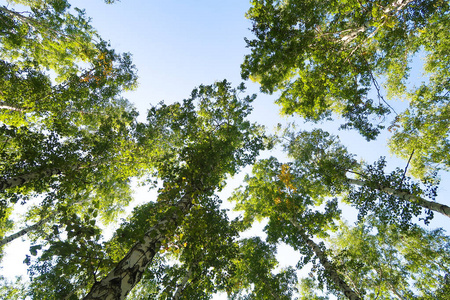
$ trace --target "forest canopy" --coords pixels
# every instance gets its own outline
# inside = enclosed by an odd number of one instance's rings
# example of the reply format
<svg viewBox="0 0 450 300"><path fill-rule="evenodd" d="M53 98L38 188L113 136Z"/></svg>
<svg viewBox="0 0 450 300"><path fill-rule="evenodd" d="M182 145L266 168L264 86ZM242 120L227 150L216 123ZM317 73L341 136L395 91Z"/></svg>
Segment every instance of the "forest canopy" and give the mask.
<svg viewBox="0 0 450 300"><path fill-rule="evenodd" d="M449 221L450 205L438 183L447 178L450 165L449 57L449 2L444 0L353 0L346 1L252 0L245 16L251 27L242 38L246 43L235 69L241 79L254 81L260 90L259 96L247 90L255 83L213 79L193 86L183 99L166 101L142 99L147 109L144 114L129 97L138 91L138 67L132 54L115 49L119 31L106 41L85 10L66 0L11 0L0 2L0 258L4 264L11 248L22 240L28 252L22 259L28 273L12 279L8 267L1 267L0 295L1 299L118 299L446 299L450 293L450 237L438 220ZM369 162L339 135L343 132L357 132L355 145L372 145L387 136L386 149L371 149L376 153L388 150L400 160L383 157ZM257 108L265 105L262 97L276 103L293 122L281 124L274 130L264 125L268 116L255 117ZM132 6L124 2L96 0L101 7ZM423 76L417 80L412 68L417 68L418 56L423 57ZM279 263L290 252L289 266ZM183 85L175 80L170 83L174 90ZM147 191L137 200L137 189ZM134 47L126 51L152 51ZM139 85L154 84L140 79ZM262 224L263 232L254 229Z"/></svg>

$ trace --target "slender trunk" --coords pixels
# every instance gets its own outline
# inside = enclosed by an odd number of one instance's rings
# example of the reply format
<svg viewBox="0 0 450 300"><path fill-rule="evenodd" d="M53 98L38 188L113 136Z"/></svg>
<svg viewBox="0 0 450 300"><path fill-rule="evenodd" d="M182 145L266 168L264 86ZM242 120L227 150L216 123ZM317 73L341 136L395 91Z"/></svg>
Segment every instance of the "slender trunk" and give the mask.
<svg viewBox="0 0 450 300"><path fill-rule="evenodd" d="M48 113L52 112L55 113L79 113L83 115L92 115L101 116L99 115L105 116L106 114L101 112L93 111L82 110L66 109L67 110L62 110L58 112L59 111L42 110L43 113ZM0 102L0 110L2 109L7 110L20 112L25 113L31 108L28 107L17 107L9 105L8 104L4 102Z"/></svg>
<svg viewBox="0 0 450 300"><path fill-rule="evenodd" d="M398 292L392 285L392 284L389 283L390 289L396 297L400 300L407 300L401 296Z"/></svg>
<svg viewBox="0 0 450 300"><path fill-rule="evenodd" d="M0 247L28 233L37 229L43 224L55 217L61 213L60 211L54 211L50 213L50 215L34 224L27 227L11 235L0 240ZM82 204L88 202L85 198L84 200L74 202L70 205L75 205Z"/></svg>
<svg viewBox="0 0 450 300"><path fill-rule="evenodd" d="M142 276L148 265L152 262L153 258L158 251L161 245L163 240L169 236L181 222L184 217L193 205L192 200L194 192L190 191L185 194L179 201L171 213L162 219L145 234L143 241L135 244L131 249L109 274L100 281L95 283L88 294L82 299L87 300L123 300L135 285L141 280Z"/></svg>
<svg viewBox="0 0 450 300"><path fill-rule="evenodd" d="M0 102L0 109L3 109L13 111L24 112L27 111L23 108L11 106L9 105L4 102Z"/></svg>
<svg viewBox="0 0 450 300"><path fill-rule="evenodd" d="M44 178L62 174L62 173L72 171L88 168L94 167L100 165L102 162L102 160L99 160L91 163L81 164L75 164L62 167L54 168L50 168L43 171L29 173L18 176L5 179L0 179L0 191L4 190L18 186L23 185L31 181Z"/></svg>
<svg viewBox="0 0 450 300"><path fill-rule="evenodd" d="M62 169L58 168L53 168L38 172L30 173L18 176L5 179L0 179L0 191L22 185L33 180L34 180L45 177L50 177L54 175L58 175L62 173Z"/></svg>
<svg viewBox="0 0 450 300"><path fill-rule="evenodd" d="M49 27L48 24L41 24L40 22L33 18L24 16L20 13L13 10L10 10L3 6L0 6L0 11L2 11L6 14L13 18L17 18L18 19L29 26L34 30L39 30L49 32L55 39L59 37L57 36L62 36L69 39L74 40L74 38L62 32Z"/></svg>
<svg viewBox="0 0 450 300"><path fill-rule="evenodd" d="M386 7L383 11L383 13L388 14L386 15L391 14L391 15L395 14L403 9L409 4L414 1L412 0L397 0L396 2L392 3L392 5Z"/></svg>
<svg viewBox="0 0 450 300"><path fill-rule="evenodd" d="M55 212L43 219L42 219L36 223L25 228L19 231L0 240L0 247L30 232L35 230L48 221L54 217L57 213L58 212Z"/></svg>
<svg viewBox="0 0 450 300"><path fill-rule="evenodd" d="M25 16L13 10L10 10L8 9L4 6L0 6L0 11L4 12L4 13L9 15L12 17L18 18L19 19L30 26L31 26L34 28L35 28L35 24L32 24L36 22L36 21L31 18Z"/></svg>
<svg viewBox="0 0 450 300"><path fill-rule="evenodd" d="M335 283L337 287L339 287L346 297L351 300L361 300L357 293L353 291L347 283L340 277L335 268L332 264L328 259L326 255L315 242L310 239L301 226L295 219L291 218L290 221L299 231L299 233L313 252L314 252L319 259L322 265L328 273L330 275L330 279Z"/></svg>
<svg viewBox="0 0 450 300"><path fill-rule="evenodd" d="M262 277L261 279L264 283L266 286L266 287L270 289L270 293L273 298L274 299L276 300L280 300L280 297L276 294L274 293L272 288L265 277Z"/></svg>
<svg viewBox="0 0 450 300"><path fill-rule="evenodd" d="M446 205L430 201L418 196L416 196L406 192L399 191L390 187L378 186L376 189L385 193L399 197L401 199L415 203L423 207L442 214L450 218L450 207ZM351 184L361 186L366 186L366 182L361 180L347 178L347 181Z"/></svg>
<svg viewBox="0 0 450 300"><path fill-rule="evenodd" d="M180 297L183 291L186 287L188 281L191 277L192 275L192 271L189 269L186 275L185 275L180 283L180 284L177 285L177 289L173 297L173 300L178 300Z"/></svg>

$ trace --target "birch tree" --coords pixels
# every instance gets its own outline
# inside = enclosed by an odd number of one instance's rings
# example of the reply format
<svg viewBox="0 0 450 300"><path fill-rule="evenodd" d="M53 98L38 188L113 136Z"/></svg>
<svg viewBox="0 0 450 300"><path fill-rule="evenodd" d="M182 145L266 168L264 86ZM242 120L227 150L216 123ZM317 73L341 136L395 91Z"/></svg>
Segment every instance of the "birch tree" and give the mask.
<svg viewBox="0 0 450 300"><path fill-rule="evenodd" d="M147 133L161 138L163 149L169 149L169 154L162 152L162 160L157 162L157 176L163 180L165 187L159 192L158 200L170 204L164 213L153 226L149 227L142 240L136 243L108 274L100 281L94 284L84 299L123 299L140 280L146 268L150 264L164 242L172 237L183 220L193 206L204 201L223 185L227 174L234 174L238 168L251 162L262 146L261 133L258 127L249 123L245 118L251 110L249 104L254 98L248 96L241 100L237 96L237 91L243 91L243 85L231 90L229 82L223 81L209 86L201 86L192 92L191 98L184 100L183 104L178 103L149 111ZM197 99L198 111L194 105ZM149 142L154 142L150 137Z"/></svg>
<svg viewBox="0 0 450 300"><path fill-rule="evenodd" d="M146 269L141 281L131 292L128 297L134 299L145 299L149 297L156 299L210 299L214 293L220 290L224 290L227 285L227 278L232 272L232 260L236 253L238 233L235 223L229 221L225 211L219 208L220 202L219 197L213 196L206 202L192 207L190 211L172 237L162 244L160 249L155 256L156 261ZM144 236L148 226L148 213L133 214L132 219L119 230L112 242L119 242L127 239L131 241L135 240L135 229L138 229L140 234ZM151 203L144 205L156 208L159 204ZM155 222L159 219L155 215Z"/></svg>
<svg viewBox="0 0 450 300"><path fill-rule="evenodd" d="M282 112L288 115L297 114L310 121L317 121L332 118L332 113L346 119L341 128L355 128L368 140L374 139L386 125L381 120L389 113L396 115L388 129L394 133L389 143L392 151L406 160L415 152L411 160L411 173L418 177L427 177L434 171L448 168L449 141L448 136L448 80L449 60L444 49L448 49L448 31L442 29L449 25L448 2L440 0L412 1L408 0L376 1L293 1L254 0L246 16L252 21L252 37L247 39L247 45L251 51L245 58L242 68L242 76L260 82L262 91L267 93L282 92L277 101L282 107ZM413 86L407 85L414 56L421 53L425 56L423 77ZM403 111L396 111L391 100L406 99L410 106Z"/></svg>
<svg viewBox="0 0 450 300"><path fill-rule="evenodd" d="M8 5L0 6L0 71L2 75L0 81L0 217L5 225L9 222L8 217L17 203L23 204L40 198L40 203L31 207L24 220L39 222L52 212L63 216L72 202L74 208L81 209L75 203L82 198L86 206L93 210L100 211L105 220L111 221L123 205L131 199L130 178L142 175L142 170L149 169L148 149L138 148L135 138L137 113L128 101L122 98L121 93L136 86L136 71L129 54L118 54L97 34L82 10L70 7L68 1L8 1ZM28 7L20 11L15 10L15 3ZM140 153L138 162L132 153ZM114 191L118 197L105 195ZM42 233L49 229L45 226L38 226L43 229ZM5 229L11 230L13 226L7 225ZM55 212L54 208L61 209L61 212Z"/></svg>
<svg viewBox="0 0 450 300"><path fill-rule="evenodd" d="M211 299L216 292L225 292L230 299L292 299L297 281L294 269L285 269L275 272L278 263L275 256L275 247L264 242L259 238L239 239L239 230L243 229L241 220L237 219L229 221L224 210L218 210L221 200L217 198L199 206L194 206L172 239L162 246L156 257L156 262L145 272L141 281L131 292L128 297L135 299L146 299L150 296L155 299ZM142 228L134 221L127 224L123 231L117 232L121 236L134 235L134 228ZM142 215L142 220L148 218L148 215Z"/></svg>
<svg viewBox="0 0 450 300"><path fill-rule="evenodd" d="M395 298L400 299L445 299L441 293L443 289L448 288L448 283L445 277L449 270L449 238L442 229L428 230L415 226L406 233L397 226L381 224L375 218L370 218L365 222L354 227L344 224L340 225L339 233L334 238L330 238L331 252L340 271L352 284L358 290L364 293L366 298L389 299Z"/></svg>
<svg viewBox="0 0 450 300"><path fill-rule="evenodd" d="M335 136L321 130L312 130L314 131L288 134L291 140L286 147L290 157L294 159L298 171L311 179L317 184L322 185L322 189L327 192L330 196L345 195L345 201L355 206L359 211L359 215L362 219L366 214L371 213L386 222L400 223L406 226L410 223L413 216L418 216L425 212L426 223L431 218L434 211L449 217L449 207L444 204L434 202L437 192L437 186L432 182L427 185L414 181L405 174L405 170L398 168L389 173L385 171L386 163L383 157L372 165L358 163L355 159L339 141Z"/></svg>
<svg viewBox="0 0 450 300"><path fill-rule="evenodd" d="M121 251L105 252L95 217L81 217L76 213L69 216L63 227L53 226L55 238L48 239L48 244L32 246L37 258L29 257L30 273L33 277L33 297L44 297L44 295L56 295L61 298L79 295L87 290L86 299L110 297L122 300L140 280L158 252L177 236L180 227L196 206L208 206L215 191L223 187L227 174L234 174L239 167L252 162L255 156L263 146L262 128L249 123L244 117L251 111L250 103L255 99L249 96L239 100L237 94L245 89L242 85L233 90L228 82L224 81L208 86L201 86L193 91L191 97L183 102L170 105L161 104L149 110L148 123L138 125L136 140L144 147L152 149L152 164L155 168L154 176L160 180L163 186L158 193L155 215L150 218L150 223L144 221L141 238L137 233L138 228L132 227L134 234L130 236L132 242L117 244ZM66 278L58 277L58 273L73 274ZM49 282L54 282L52 290L45 288ZM189 266L196 275L195 263ZM124 280L114 281L117 276ZM67 231L67 239L63 236Z"/></svg>
<svg viewBox="0 0 450 300"><path fill-rule="evenodd" d="M275 244L282 241L304 254L302 259L296 266L303 267L307 262L319 260L319 263L315 263L315 269L319 271L318 278L322 286L326 283L327 288L350 299L362 299L360 294L354 291L339 273L335 265L328 257L323 243L318 244L312 240L311 236L317 236L322 237L327 235L327 230L334 228L334 219L339 218L340 213L336 200L325 201L324 195L318 190L312 192L312 187L302 186L306 179L301 177L291 168L291 164L281 164L274 157L257 162L254 167L252 176L246 178L246 185L234 194L232 199L237 202L236 209L244 211L244 220L251 223L254 219L268 218L268 225L264 228L268 235L268 241ZM323 212L315 209L315 205L326 204Z"/></svg>

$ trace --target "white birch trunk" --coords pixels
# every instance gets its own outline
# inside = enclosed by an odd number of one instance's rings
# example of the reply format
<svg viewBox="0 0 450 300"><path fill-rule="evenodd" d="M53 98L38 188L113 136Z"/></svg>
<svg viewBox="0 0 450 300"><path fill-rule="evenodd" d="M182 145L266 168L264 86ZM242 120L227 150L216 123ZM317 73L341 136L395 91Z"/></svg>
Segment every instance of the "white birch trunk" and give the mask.
<svg viewBox="0 0 450 300"><path fill-rule="evenodd" d="M430 201L418 196L416 196L406 192L398 191L392 188L388 187L378 186L376 189L385 193L396 196L404 200L416 203L423 207L442 214L450 218L450 207L446 205ZM366 186L365 181L354 179L347 178L348 183L355 185L362 186Z"/></svg>
<svg viewBox="0 0 450 300"><path fill-rule="evenodd" d="M126 255L107 276L100 281L95 283L88 294L82 299L87 300L124 300L133 287L140 281L144 272L152 261L154 256L159 250L162 242L167 236L171 235L173 230L179 225L186 214L193 205L192 202L193 192L187 192L178 202L174 211L167 218L162 219L147 232L144 237L143 242L136 243Z"/></svg>
<svg viewBox="0 0 450 300"><path fill-rule="evenodd" d="M12 111L25 112L25 109L11 106L4 103L5 102L0 102L0 109L8 110Z"/></svg>
<svg viewBox="0 0 450 300"><path fill-rule="evenodd" d="M366 40L369 38L374 36L378 31L386 22L389 15L394 15L405 8L409 4L414 0L398 0L387 6L382 10L384 15L382 16L380 20L383 20L382 24L377 27L369 36ZM368 29L364 26L359 27L346 30L340 32L350 32L344 35L340 39L344 44L348 44L352 41L357 37L359 33L364 32Z"/></svg>
<svg viewBox="0 0 450 300"><path fill-rule="evenodd" d="M40 226L54 217L57 213L53 213L49 216L43 219L42 219L36 223L25 228L19 231L0 240L0 247L22 236L23 236L28 233L35 230L40 227Z"/></svg>
<svg viewBox="0 0 450 300"><path fill-rule="evenodd" d="M186 287L188 281L191 277L192 275L192 271L189 269L186 275L185 275L180 283L180 284L177 285L177 289L173 297L173 300L178 300L180 297L183 291Z"/></svg>
<svg viewBox="0 0 450 300"><path fill-rule="evenodd" d="M361 300L358 294L352 290L348 284L340 277L335 268L332 264L328 259L326 255L314 241L310 239L301 226L295 219L291 218L290 221L299 231L299 233L306 242L310 248L316 255L319 259L322 265L328 273L330 275L330 279L335 283L337 287L339 287L346 297L351 300Z"/></svg>
<svg viewBox="0 0 450 300"><path fill-rule="evenodd" d="M53 169L48 169L44 171L31 173L26 174L10 178L4 179L0 179L0 191L22 185L33 180L34 180L45 177L50 177L54 175L58 175L62 173L62 170L59 168L51 168Z"/></svg>

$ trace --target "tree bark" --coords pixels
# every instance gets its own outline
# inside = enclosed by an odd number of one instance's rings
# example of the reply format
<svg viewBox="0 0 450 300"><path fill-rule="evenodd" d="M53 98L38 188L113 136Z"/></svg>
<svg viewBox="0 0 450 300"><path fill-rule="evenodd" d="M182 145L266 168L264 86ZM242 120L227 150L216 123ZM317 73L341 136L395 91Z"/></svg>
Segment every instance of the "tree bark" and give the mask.
<svg viewBox="0 0 450 300"><path fill-rule="evenodd" d="M446 205L430 201L418 196L413 195L409 193L400 191L389 187L378 186L376 189L385 193L396 196L404 200L416 203L421 206L444 215L450 218L450 207ZM347 178L347 182L354 185L363 186L367 186L366 182L361 180Z"/></svg>
<svg viewBox="0 0 450 300"><path fill-rule="evenodd" d="M25 228L19 231L0 240L0 247L1 247L6 244L30 232L35 230L40 227L40 226L54 217L57 213L55 212L49 216L43 219L42 219L36 223Z"/></svg>
<svg viewBox="0 0 450 300"><path fill-rule="evenodd" d="M340 277L335 268L332 264L328 259L326 255L314 241L309 238L309 237L301 226L295 219L291 218L290 221L299 231L299 233L306 242L310 248L316 255L319 259L322 265L328 273L330 275L330 279L335 283L337 287L339 287L346 297L351 300L361 300L358 294L352 290L348 284Z"/></svg>
<svg viewBox="0 0 450 300"><path fill-rule="evenodd" d="M135 285L141 280L142 276L148 265L152 262L153 258L158 251L164 239L170 235L181 222L184 217L193 205L192 201L194 192L190 191L185 194L178 202L171 213L162 219L147 232L144 237L143 242L136 243L126 255L107 276L100 281L95 283L88 294L82 299L86 300L123 300Z"/></svg>
<svg viewBox="0 0 450 300"><path fill-rule="evenodd" d="M398 292L392 285L392 284L389 283L390 289L396 297L400 300L407 300L401 296Z"/></svg>
<svg viewBox="0 0 450 300"><path fill-rule="evenodd" d="M11 106L7 104L4 102L0 102L0 109L2 109L14 111L25 112L26 110L22 108Z"/></svg>
<svg viewBox="0 0 450 300"><path fill-rule="evenodd" d="M99 165L102 161L100 160L95 162L83 164L78 164L70 165L62 167L54 168L50 168L42 171L25 174L18 176L5 179L0 179L0 191L4 190L25 184L31 181L43 178L63 174L61 173L72 171L84 169L89 167L93 167Z"/></svg>
<svg viewBox="0 0 450 300"><path fill-rule="evenodd" d="M50 177L54 175L58 175L62 173L62 170L59 168L51 168L53 169L48 169L44 171L31 173L26 174L6 179L0 179L0 191L22 185L33 180L34 180L45 177Z"/></svg>
<svg viewBox="0 0 450 300"><path fill-rule="evenodd" d="M34 224L27 227L11 235L0 240L0 247L32 231L37 229L38 228L43 224L55 217L62 212L59 211L54 211L50 213L50 215ZM85 200L78 201L71 203L72 207L74 205L82 204L87 202L86 198Z"/></svg>
<svg viewBox="0 0 450 300"><path fill-rule="evenodd" d="M183 291L186 287L188 281L191 277L192 275L192 271L189 269L187 273L183 278L179 285L177 285L177 289L175 293L174 292L173 300L178 300L180 297Z"/></svg>
<svg viewBox="0 0 450 300"><path fill-rule="evenodd" d="M37 22L36 21L17 12L16 11L7 9L5 6L0 6L0 11L4 12L6 14L10 15L11 17L15 17L26 23L34 28L34 24L31 23L35 22Z"/></svg>

